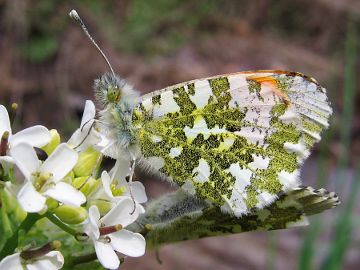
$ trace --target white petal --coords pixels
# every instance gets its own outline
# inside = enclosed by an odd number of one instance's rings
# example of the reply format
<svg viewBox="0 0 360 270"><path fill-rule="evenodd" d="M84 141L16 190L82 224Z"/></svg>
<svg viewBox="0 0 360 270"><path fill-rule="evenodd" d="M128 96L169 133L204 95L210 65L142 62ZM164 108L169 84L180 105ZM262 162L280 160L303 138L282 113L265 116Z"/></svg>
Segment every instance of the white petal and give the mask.
<svg viewBox="0 0 360 270"><path fill-rule="evenodd" d="M27 264L27 269L30 270L54 270L61 269L64 263L64 258L62 254L58 251L52 251L47 254L46 255L41 257L30 264Z"/></svg>
<svg viewBox="0 0 360 270"><path fill-rule="evenodd" d="M96 109L94 104L91 100L87 100L85 104L85 106L84 110L80 127L83 130L89 130L92 125L94 121L91 121L95 119Z"/></svg>
<svg viewBox="0 0 360 270"><path fill-rule="evenodd" d="M0 105L0 138L1 138L4 132L7 131L11 134L12 133L11 128L11 126L8 113L6 109L3 105Z"/></svg>
<svg viewBox="0 0 360 270"><path fill-rule="evenodd" d="M80 128L78 129L74 132L70 138L67 143L72 147L77 147L81 142L83 138L83 135Z"/></svg>
<svg viewBox="0 0 360 270"><path fill-rule="evenodd" d="M6 174L7 173L8 173L10 168L13 166L15 162L13 158L9 156L0 156L0 163L3 168Z"/></svg>
<svg viewBox="0 0 360 270"><path fill-rule="evenodd" d="M86 198L83 193L75 188L71 185L64 182L60 182L45 191L43 194L52 198L58 201L68 205L77 206L77 207L86 202Z"/></svg>
<svg viewBox="0 0 360 270"><path fill-rule="evenodd" d="M17 166L23 174L27 180L33 179L32 178L31 174L38 171L40 165L40 161L39 161L35 151L30 145L25 143L21 143L10 149L10 154L13 158Z"/></svg>
<svg viewBox="0 0 360 270"><path fill-rule="evenodd" d="M49 260L53 265L57 267L56 269L61 269L64 264L64 258L61 252L57 251L51 251L45 255L44 258L45 259Z"/></svg>
<svg viewBox="0 0 360 270"><path fill-rule="evenodd" d="M126 182L125 181L125 177L129 174L130 168L130 159L120 158L122 157L118 158L115 164L115 165L111 171L110 176L111 174L111 178L117 180Z"/></svg>
<svg viewBox="0 0 360 270"><path fill-rule="evenodd" d="M144 185L140 182L139 181L135 181L131 183L132 192L135 200L139 203L145 203L148 199L146 194ZM130 191L130 184L128 184L126 191L126 195L129 196L131 196Z"/></svg>
<svg viewBox="0 0 360 270"><path fill-rule="evenodd" d="M17 195L18 202L25 211L30 213L35 212L39 212L45 208L46 207L45 202L46 202L46 198L36 191L32 183L28 182L22 187Z"/></svg>
<svg viewBox="0 0 360 270"><path fill-rule="evenodd" d="M89 132L91 133L81 131L81 129L77 129L73 134L69 140L68 143L70 146L78 151L85 151L88 147L97 145L100 141L100 135L93 129Z"/></svg>
<svg viewBox="0 0 360 270"><path fill-rule="evenodd" d="M110 226L118 224L120 224L124 227L125 227L132 223L138 218L140 209L141 206L139 204L135 204L136 208L134 212L134 203L131 199L127 197L122 197L117 203L101 220L101 222L105 224L106 226Z"/></svg>
<svg viewBox="0 0 360 270"><path fill-rule="evenodd" d="M72 149L64 143L59 145L49 157L45 161L40 168L40 171L44 173L53 173L52 181L57 182L67 175L75 165L78 159L78 153Z"/></svg>
<svg viewBox="0 0 360 270"><path fill-rule="evenodd" d="M20 257L20 253L15 253L4 258L0 263L0 270L23 270L21 263Z"/></svg>
<svg viewBox="0 0 360 270"><path fill-rule="evenodd" d="M116 269L119 267L120 263L119 259L117 255L110 244L101 242L99 241L94 241L95 250L97 255L97 258L104 268L111 269Z"/></svg>
<svg viewBox="0 0 360 270"><path fill-rule="evenodd" d="M115 198L114 197L111 190L110 186L111 184L111 180L109 174L105 171L103 171L101 175L101 178L103 189L106 195L107 196L111 199Z"/></svg>
<svg viewBox="0 0 360 270"><path fill-rule="evenodd" d="M26 143L31 145L32 146L37 147L41 147L49 143L50 139L51 139L49 131L46 127L38 125L37 126L33 126L25 129L13 135L10 139L10 146L13 147L18 144L21 143Z"/></svg>
<svg viewBox="0 0 360 270"><path fill-rule="evenodd" d="M100 237L99 227L100 225L99 218L100 220L100 214L98 209L97 206L94 205L90 207L88 211L88 218L87 222L84 227L84 231L91 239L96 240Z"/></svg>
<svg viewBox="0 0 360 270"><path fill-rule="evenodd" d="M142 235L138 233L134 233L130 231L124 229L108 235L111 239L110 243L114 250L115 250L125 255L127 255L133 257L138 257L144 255L145 251L146 244L145 239Z"/></svg>

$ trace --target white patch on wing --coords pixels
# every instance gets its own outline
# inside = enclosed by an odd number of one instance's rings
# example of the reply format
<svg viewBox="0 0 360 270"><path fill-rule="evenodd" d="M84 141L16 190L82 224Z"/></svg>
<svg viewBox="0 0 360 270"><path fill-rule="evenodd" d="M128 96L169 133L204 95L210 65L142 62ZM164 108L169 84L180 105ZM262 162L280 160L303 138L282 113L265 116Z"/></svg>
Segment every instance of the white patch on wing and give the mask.
<svg viewBox="0 0 360 270"><path fill-rule="evenodd" d="M254 170L259 169L267 169L270 161L271 160L267 157L263 158L262 156L258 156L254 154L252 154L254 161L248 164L249 167Z"/></svg>
<svg viewBox="0 0 360 270"><path fill-rule="evenodd" d="M300 123L299 115L295 112L294 108L291 108L294 106L292 106L286 110L284 114L279 117L279 121L280 120L284 123L288 124L292 123L293 124Z"/></svg>
<svg viewBox="0 0 360 270"><path fill-rule="evenodd" d="M196 174L194 178L193 178L195 182L203 183L207 181L209 181L208 180L210 176L210 167L205 159L201 159L200 158L198 167L194 168L193 172L191 173Z"/></svg>
<svg viewBox="0 0 360 270"><path fill-rule="evenodd" d="M152 101L150 97L149 99L145 99L142 103L143 107L144 107L145 111L151 111L151 110L153 107Z"/></svg>
<svg viewBox="0 0 360 270"><path fill-rule="evenodd" d="M278 173L278 177L279 181L283 186L282 190L286 191L295 188L299 183L299 172L300 171L296 170L292 173L286 172L287 171L282 171Z"/></svg>
<svg viewBox="0 0 360 270"><path fill-rule="evenodd" d="M163 158L155 156L153 156L151 157L145 158L145 161L149 163L153 169L158 170L160 170L165 164L165 162Z"/></svg>
<svg viewBox="0 0 360 270"><path fill-rule="evenodd" d="M321 125L328 128L328 118L332 113L332 109L327 101L326 91L324 88L318 89L318 85L312 82L306 82L304 78L298 76L294 78L294 82L291 87L288 91L288 95L291 101L294 105L298 113L305 116L312 121Z"/></svg>
<svg viewBox="0 0 360 270"><path fill-rule="evenodd" d="M302 131L308 135L310 136L317 141L320 141L321 139L320 135L319 134L319 133L312 132L308 130L303 128Z"/></svg>
<svg viewBox="0 0 360 270"><path fill-rule="evenodd" d="M223 150L228 150L233 144L235 140L235 137L226 137L220 144L218 148L220 150L225 151Z"/></svg>
<svg viewBox="0 0 360 270"><path fill-rule="evenodd" d="M271 113L272 107L268 106L264 107L261 107L261 109L259 108L260 109L259 114L258 116L256 125L260 127L258 128L268 128L272 125L270 125L270 121L272 117Z"/></svg>
<svg viewBox="0 0 360 270"><path fill-rule="evenodd" d="M248 98L248 91L246 77L242 74L235 74L237 75L232 75L228 76L229 85L230 89L231 100L229 102L229 106L232 108L236 107L236 103L237 104L241 107L245 107L247 106L242 106L239 104L243 104L247 102L247 100L244 100L244 97Z"/></svg>
<svg viewBox="0 0 360 270"><path fill-rule="evenodd" d="M171 158L174 158L180 155L182 151L182 148L178 147L174 147L176 148L172 148L171 147L170 152L169 154Z"/></svg>
<svg viewBox="0 0 360 270"><path fill-rule="evenodd" d="M194 82L195 90L195 94L193 95L189 95L190 98L192 102L196 105L197 109L203 108L204 106L208 104L208 99L209 101L210 96L213 96L213 94L210 86L208 80L198 80Z"/></svg>
<svg viewBox="0 0 360 270"><path fill-rule="evenodd" d="M256 205L257 208L260 209L261 209L270 204L276 197L276 195L268 193L269 192L263 191L261 193L257 195L258 203Z"/></svg>
<svg viewBox="0 0 360 270"><path fill-rule="evenodd" d="M218 124L213 128L212 129L208 129L205 119L200 115L195 118L193 129L187 126L184 129L184 131L186 136L190 142L197 137L198 134L203 134L205 140L206 139L212 134L216 134L228 132L223 128L219 128Z"/></svg>
<svg viewBox="0 0 360 270"><path fill-rule="evenodd" d="M254 131L252 127L244 127L239 131L237 131L233 133L237 135L246 138L248 143L250 143L254 144L259 143L260 145L264 145L264 140L265 134L263 131L261 134L259 129L254 129Z"/></svg>
<svg viewBox="0 0 360 270"><path fill-rule="evenodd" d="M236 164L231 164L229 168L224 171L230 173L236 179L233 187L232 192L230 199L227 199L225 195L223 198L225 202L221 207L221 211L228 213L233 214L238 217L242 216L249 211L246 205L245 200L247 197L246 191L246 187L250 185L250 180L252 176L252 172L248 169L241 169L238 163L234 163Z"/></svg>
<svg viewBox="0 0 360 270"><path fill-rule="evenodd" d="M155 118L159 118L169 113L172 113L180 111L180 107L179 106L174 99L173 93L169 91L170 92L165 92L160 95L160 103L162 104L157 104L153 105L153 117Z"/></svg>
<svg viewBox="0 0 360 270"><path fill-rule="evenodd" d="M301 160L305 159L310 153L308 149L306 147L304 143L300 142L296 144L291 143L289 142L285 142L284 144L284 148L289 152L295 153L300 159Z"/></svg>
<svg viewBox="0 0 360 270"><path fill-rule="evenodd" d="M248 212L249 209L247 207L242 197L233 198L233 195L230 200L225 197L223 198L225 202L221 207L221 210L226 213L239 217L243 215Z"/></svg>
<svg viewBox="0 0 360 270"><path fill-rule="evenodd" d="M243 194L241 193L245 192L245 188L251 184L250 181L252 175L252 171L248 169L241 169L238 163L234 163L236 164L231 164L229 168L224 171L229 172L236 180L234 186L233 194L232 196L236 195L238 196L240 192L242 196Z"/></svg>
<svg viewBox="0 0 360 270"><path fill-rule="evenodd" d="M251 123L255 123L255 119L256 121L259 117L259 113L257 112L253 109L249 109L246 113L244 120L249 122Z"/></svg>
<svg viewBox="0 0 360 270"><path fill-rule="evenodd" d="M151 138L152 142L157 143L162 141L162 137L157 135L151 135Z"/></svg>

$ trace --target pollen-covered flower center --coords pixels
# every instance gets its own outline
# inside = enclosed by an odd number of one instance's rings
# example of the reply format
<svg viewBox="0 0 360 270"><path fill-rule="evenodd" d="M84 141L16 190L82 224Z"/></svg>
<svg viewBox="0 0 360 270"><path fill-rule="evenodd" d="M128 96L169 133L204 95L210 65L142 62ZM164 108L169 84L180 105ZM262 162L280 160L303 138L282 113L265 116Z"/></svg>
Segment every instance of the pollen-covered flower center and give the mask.
<svg viewBox="0 0 360 270"><path fill-rule="evenodd" d="M37 191L40 191L46 184L51 177L52 179L53 174L51 173L46 173L36 172L31 175L34 177L34 186Z"/></svg>
<svg viewBox="0 0 360 270"><path fill-rule="evenodd" d="M125 186L117 187L116 183L112 183L114 184L111 184L110 188L113 195L114 196L119 196L123 195L126 191L126 187Z"/></svg>
<svg viewBox="0 0 360 270"><path fill-rule="evenodd" d="M107 100L111 103L115 103L119 101L121 96L121 93L119 88L117 87L110 87L112 86L108 87L107 92Z"/></svg>

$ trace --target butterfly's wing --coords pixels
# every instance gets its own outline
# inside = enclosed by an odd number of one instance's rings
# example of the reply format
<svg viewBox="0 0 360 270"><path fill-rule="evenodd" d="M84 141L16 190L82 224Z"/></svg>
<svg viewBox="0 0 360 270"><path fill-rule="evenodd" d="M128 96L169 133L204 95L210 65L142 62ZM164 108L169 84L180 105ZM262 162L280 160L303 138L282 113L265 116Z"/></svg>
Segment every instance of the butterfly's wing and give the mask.
<svg viewBox="0 0 360 270"><path fill-rule="evenodd" d="M147 249L155 249L162 245L186 240L190 240L213 236L228 235L250 231L262 231L275 230L308 225L307 217L335 207L340 203L336 194L327 191L323 189L316 190L310 187L298 187L284 194L283 194L275 201L263 209L256 210L249 214L238 218L220 211L218 207L211 206L207 205L202 201L197 200L192 196L187 195L182 192L178 191L166 194L146 205L146 213L137 220L135 231L142 231L145 224L152 224L152 229L146 236Z"/></svg>
<svg viewBox="0 0 360 270"><path fill-rule="evenodd" d="M178 84L143 96L140 105L133 113L133 124L142 156L151 169L158 170L170 181L174 182L188 192L222 207L223 211L240 216L256 208L260 209L274 201L279 195L299 185L299 167L308 155L314 143L319 141L321 131L328 126L328 119L332 112L325 90L314 79L299 73L280 71L255 71L216 76Z"/></svg>

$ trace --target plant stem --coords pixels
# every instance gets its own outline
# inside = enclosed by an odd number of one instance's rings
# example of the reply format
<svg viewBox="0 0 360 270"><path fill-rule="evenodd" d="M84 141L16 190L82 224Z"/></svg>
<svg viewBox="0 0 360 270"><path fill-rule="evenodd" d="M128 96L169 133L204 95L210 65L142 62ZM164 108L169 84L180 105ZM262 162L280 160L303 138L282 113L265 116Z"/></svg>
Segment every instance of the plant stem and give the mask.
<svg viewBox="0 0 360 270"><path fill-rule="evenodd" d="M18 245L19 232L23 230L26 234L31 228L39 219L43 218L43 216L36 213L28 213L26 217L15 232L14 232L10 238L8 238L3 248L0 253L0 260L14 252Z"/></svg>
<svg viewBox="0 0 360 270"><path fill-rule="evenodd" d="M65 263L64 267L68 269L69 269L79 264L81 264L91 262L97 259L97 256L95 252L91 253L77 256L72 256L68 257Z"/></svg>
<svg viewBox="0 0 360 270"><path fill-rule="evenodd" d="M68 233L74 236L75 237L77 233L77 231L71 228L51 213L50 212L46 212L44 216L52 222L52 223L56 225L63 230Z"/></svg>

